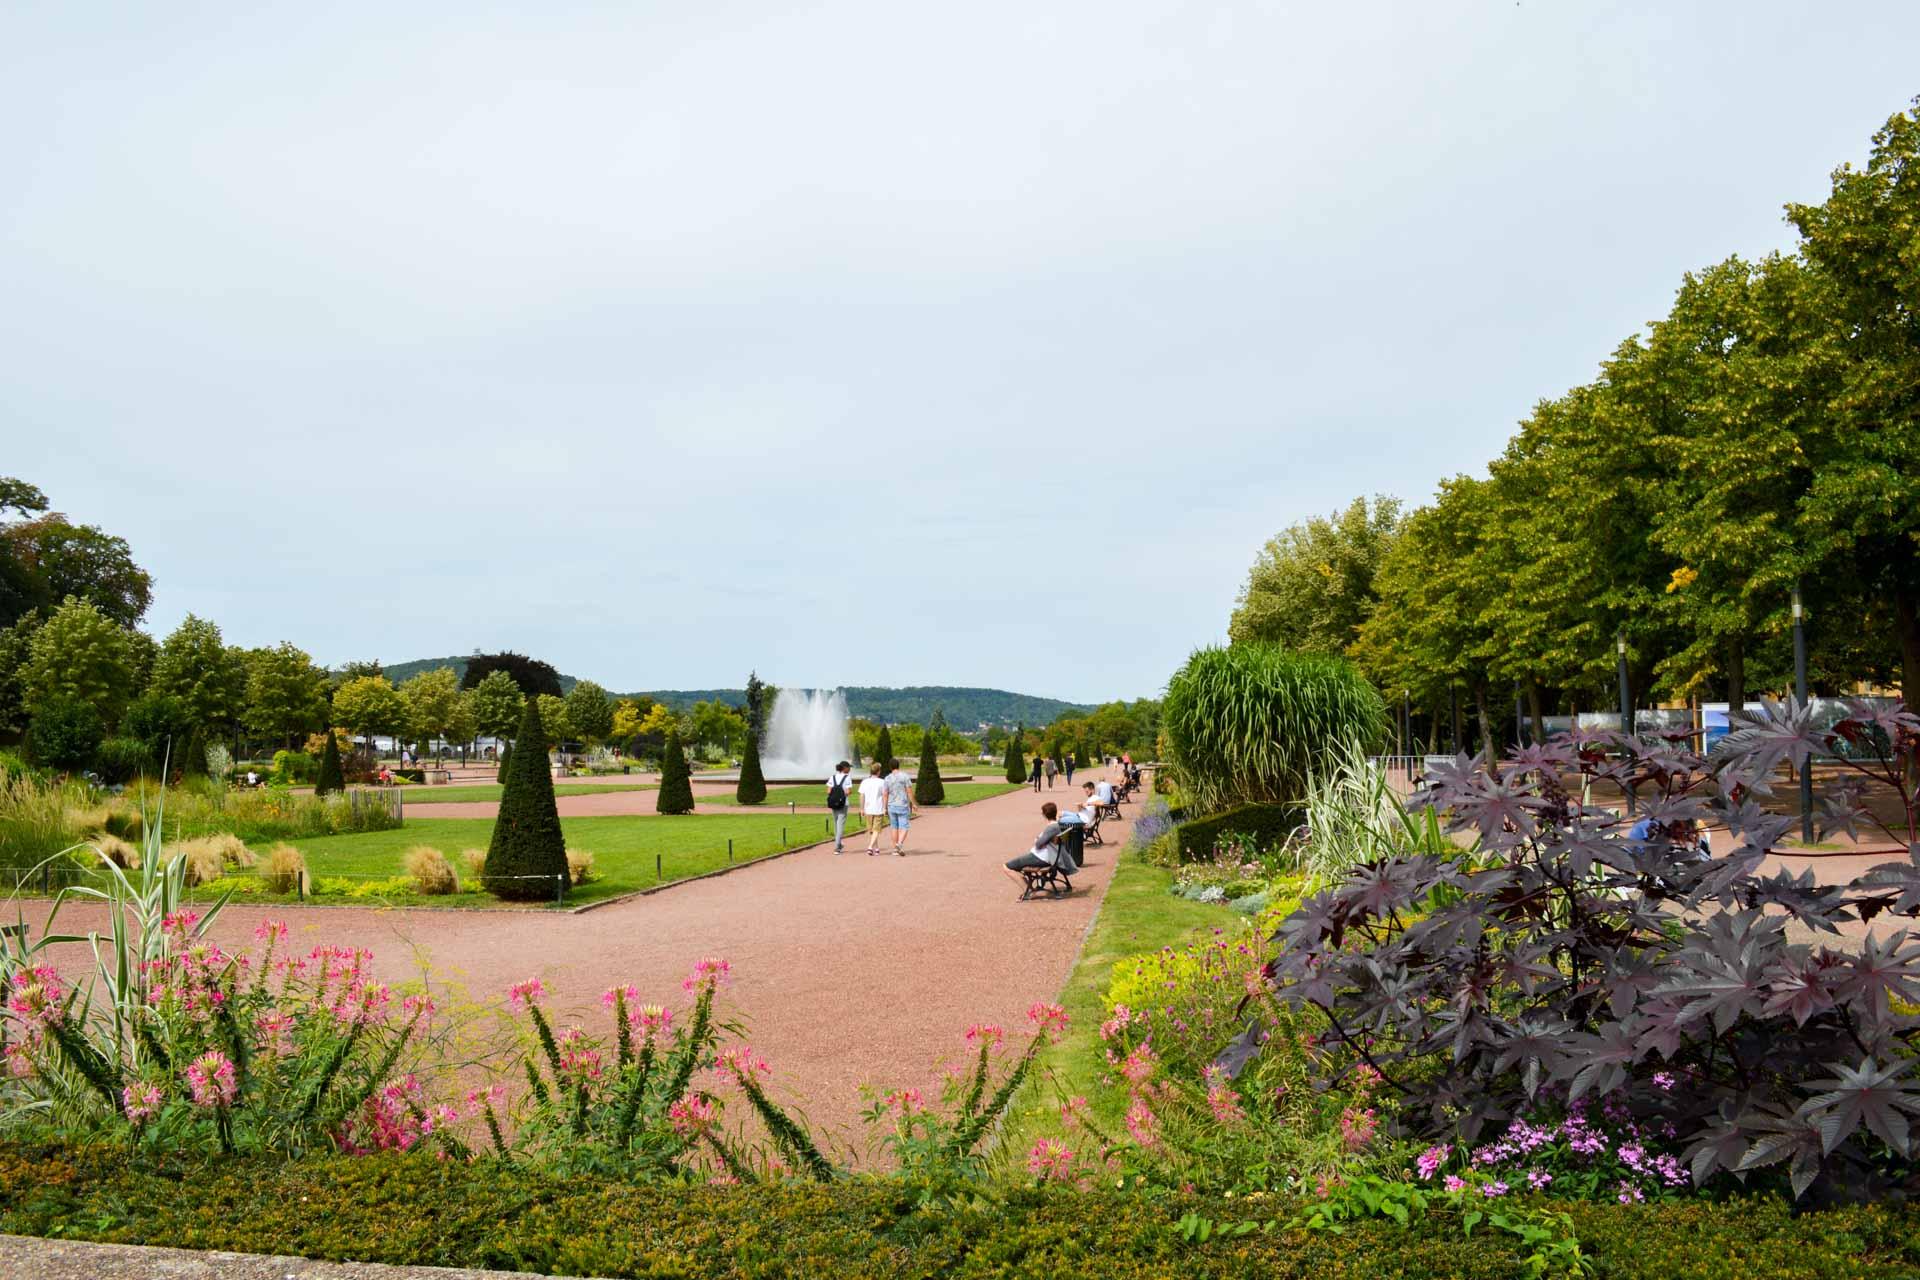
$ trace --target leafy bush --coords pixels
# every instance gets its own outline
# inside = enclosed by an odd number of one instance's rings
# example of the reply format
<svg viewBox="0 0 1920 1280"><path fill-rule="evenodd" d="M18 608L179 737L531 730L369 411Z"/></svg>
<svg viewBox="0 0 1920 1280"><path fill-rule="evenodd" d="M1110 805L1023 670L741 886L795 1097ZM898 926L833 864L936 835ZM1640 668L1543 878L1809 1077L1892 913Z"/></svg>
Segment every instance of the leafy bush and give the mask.
<svg viewBox="0 0 1920 1280"><path fill-rule="evenodd" d="M303 751L281 750L274 752L268 780L270 784L284 786L315 784L321 767L315 757Z"/></svg>
<svg viewBox="0 0 1920 1280"><path fill-rule="evenodd" d="M1476 829L1485 849L1478 867L1463 857L1401 856L1355 868L1341 885L1308 901L1279 927L1270 973L1281 1001L1326 1016L1333 1074L1364 1064L1399 1094L1412 1131L1437 1144L1472 1143L1552 1104L1597 1101L1679 1144L1691 1181L1779 1182L1819 1203L1884 1194L1920 1173L1907 1118L1920 1113L1920 1083L1910 1077L1920 1024L1894 1002L1920 995L1920 948L1904 930L1865 938L1854 952L1789 941L1789 921L1818 934L1885 914L1920 915L1920 817L1904 771L1920 765L1920 718L1860 705L1830 731L1816 729L1807 710L1772 706L1746 716L1708 760L1673 743L1590 735L1520 750L1495 770L1463 763L1436 770L1418 804L1448 814L1449 830ZM1866 820L1913 849L1912 859L1876 867L1842 889L1760 867L1796 818L1768 813L1757 803L1783 759L1798 766L1830 740L1862 741L1877 731L1890 748L1877 762L1846 765L1903 798L1907 827L1898 833L1866 812L1857 786L1828 797L1825 825L1855 829ZM1581 802L1603 780L1634 792L1646 825ZM1676 833L1708 817L1738 845L1703 860ZM1265 1031L1255 1022L1217 1061L1230 1077L1258 1058Z"/></svg>
<svg viewBox="0 0 1920 1280"><path fill-rule="evenodd" d="M515 751L507 768L504 787L485 864L482 885L491 893L506 900L543 899L563 887L569 869L547 757L547 746L538 703L530 698L525 704Z"/></svg>
<svg viewBox="0 0 1920 1280"><path fill-rule="evenodd" d="M94 757L94 770L107 784L123 784L137 777L151 775L157 771L157 764L144 742L137 738L122 736L104 738Z"/></svg>
<svg viewBox="0 0 1920 1280"><path fill-rule="evenodd" d="M54 769L73 772L90 765L104 737L104 727L100 715L91 702L76 697L52 696L42 699L35 709L32 723L26 738L27 753L38 763Z"/></svg>
<svg viewBox="0 0 1920 1280"><path fill-rule="evenodd" d="M1339 658L1293 653L1272 644L1252 643L1198 650L1169 682L1162 710L1162 728L1171 764L1183 788L1203 811L1244 803L1298 804L1312 769L1324 753L1349 742L1369 751L1386 737L1387 714L1380 696L1352 665Z"/></svg>
<svg viewBox="0 0 1920 1280"><path fill-rule="evenodd" d="M1301 823L1302 811L1297 805L1250 804L1236 807L1209 817L1181 823L1175 830L1176 845L1181 862L1207 861L1214 859L1216 848L1226 839L1233 837L1249 842L1254 852L1263 854L1282 847Z"/></svg>

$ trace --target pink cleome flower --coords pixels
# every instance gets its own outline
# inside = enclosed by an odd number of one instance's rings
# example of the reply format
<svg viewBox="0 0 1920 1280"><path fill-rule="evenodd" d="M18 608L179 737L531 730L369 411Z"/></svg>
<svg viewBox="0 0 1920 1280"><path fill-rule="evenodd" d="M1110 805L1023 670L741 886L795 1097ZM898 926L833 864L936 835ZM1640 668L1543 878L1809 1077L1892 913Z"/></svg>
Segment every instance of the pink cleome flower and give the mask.
<svg viewBox="0 0 1920 1280"><path fill-rule="evenodd" d="M716 1116L716 1107L711 1099L694 1096L675 1101L668 1109L669 1123L676 1133L685 1138L692 1138L708 1132L713 1126Z"/></svg>
<svg viewBox="0 0 1920 1280"><path fill-rule="evenodd" d="M1153 1074L1158 1062L1149 1042L1143 1042L1132 1050L1120 1064L1119 1069L1122 1075L1134 1086L1144 1084Z"/></svg>
<svg viewBox="0 0 1920 1280"><path fill-rule="evenodd" d="M1216 1083L1209 1089L1207 1097L1208 1105L1216 1121L1224 1125L1236 1124L1245 1118L1239 1094L1225 1083Z"/></svg>
<svg viewBox="0 0 1920 1280"><path fill-rule="evenodd" d="M729 960L718 958L706 958L697 962L692 971L682 982L683 991L691 995L703 988L716 989L730 985L731 966Z"/></svg>
<svg viewBox="0 0 1920 1280"><path fill-rule="evenodd" d="M1416 1159L1416 1171L1419 1178L1425 1181L1431 1181L1435 1174L1448 1158L1452 1150L1449 1144L1441 1144L1430 1147Z"/></svg>
<svg viewBox="0 0 1920 1280"><path fill-rule="evenodd" d="M162 1092L158 1086L150 1083L135 1083L126 1086L122 1092L123 1112L130 1123L138 1126L157 1112L162 1102Z"/></svg>
<svg viewBox="0 0 1920 1280"><path fill-rule="evenodd" d="M1458 1192L1464 1190L1467 1185L1463 1179L1456 1175L1447 1175L1443 1181L1443 1188L1449 1192Z"/></svg>
<svg viewBox="0 0 1920 1280"><path fill-rule="evenodd" d="M657 1004L638 1005L628 1004L627 1016L629 1024L636 1029L641 1030L650 1038L657 1034L671 1032L673 1012Z"/></svg>
<svg viewBox="0 0 1920 1280"><path fill-rule="evenodd" d="M1145 1102L1136 1100L1127 1112L1125 1121L1129 1134L1138 1145L1145 1148L1151 1148L1157 1145L1157 1118Z"/></svg>
<svg viewBox="0 0 1920 1280"><path fill-rule="evenodd" d="M1060 1004L1054 1003L1036 1002L1029 1009L1027 1015L1030 1022L1034 1024L1038 1033L1047 1035L1051 1040L1057 1041L1068 1026L1068 1015Z"/></svg>
<svg viewBox="0 0 1920 1280"><path fill-rule="evenodd" d="M1374 1108L1359 1108L1350 1106L1343 1110L1340 1120L1340 1126L1344 1144L1349 1151L1357 1151L1367 1146L1375 1135L1378 1125L1378 1119Z"/></svg>
<svg viewBox="0 0 1920 1280"><path fill-rule="evenodd" d="M234 1100L238 1089L234 1065L222 1052L210 1051L195 1059L186 1069L186 1076L194 1105L208 1108L229 1106Z"/></svg>
<svg viewBox="0 0 1920 1280"><path fill-rule="evenodd" d="M1031 1147L1027 1160L1027 1167L1033 1175L1045 1181L1067 1181L1072 1179L1074 1153L1057 1139L1040 1139Z"/></svg>
<svg viewBox="0 0 1920 1280"><path fill-rule="evenodd" d="M287 937L289 932L289 926L283 921L263 920L254 930L254 937L256 941L267 942L276 942Z"/></svg>
<svg viewBox="0 0 1920 1280"><path fill-rule="evenodd" d="M771 1068L764 1060L759 1058L749 1046L738 1045L719 1050L715 1057L715 1067L737 1078L749 1078L753 1076L770 1074Z"/></svg>
<svg viewBox="0 0 1920 1280"><path fill-rule="evenodd" d="M1063 1126L1070 1130L1078 1128L1085 1120L1089 1111L1088 1099L1082 1095L1075 1095L1061 1104L1060 1115Z"/></svg>
<svg viewBox="0 0 1920 1280"><path fill-rule="evenodd" d="M918 1089L909 1088L889 1092L882 1099L882 1106L898 1111L903 1118L925 1110L922 1095Z"/></svg>
<svg viewBox="0 0 1920 1280"><path fill-rule="evenodd" d="M546 993L542 981L536 977L511 985L508 989L508 1002L510 1007L516 1010L536 1004Z"/></svg>
<svg viewBox="0 0 1920 1280"><path fill-rule="evenodd" d="M1004 1040L1005 1033L1003 1028L996 1024L977 1023L970 1026L965 1033L965 1040L969 1047L978 1047L983 1041L997 1048Z"/></svg>
<svg viewBox="0 0 1920 1280"><path fill-rule="evenodd" d="M619 1003L631 1010L638 998L637 989L629 983L623 987L609 989L602 994L603 1009L612 1010Z"/></svg>

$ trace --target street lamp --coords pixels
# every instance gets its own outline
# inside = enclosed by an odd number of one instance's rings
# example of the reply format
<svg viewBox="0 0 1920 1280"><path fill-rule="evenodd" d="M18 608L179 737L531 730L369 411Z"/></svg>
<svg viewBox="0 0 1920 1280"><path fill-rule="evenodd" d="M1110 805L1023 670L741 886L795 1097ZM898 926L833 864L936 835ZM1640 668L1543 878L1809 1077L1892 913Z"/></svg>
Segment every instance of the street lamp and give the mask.
<svg viewBox="0 0 1920 1280"><path fill-rule="evenodd" d="M1622 732L1631 735L1634 729L1627 665L1627 648L1623 631L1616 633L1617 670L1619 689L1619 705Z"/></svg>
<svg viewBox="0 0 1920 1280"><path fill-rule="evenodd" d="M1792 589L1791 606L1793 629L1795 678L1795 696L1800 709L1804 714L1809 704L1807 682L1807 663L1804 624L1804 610L1800 586L1797 581ZM1810 749L1800 773L1801 832L1803 843L1809 844L1813 842L1811 769L1813 765L1813 755Z"/></svg>

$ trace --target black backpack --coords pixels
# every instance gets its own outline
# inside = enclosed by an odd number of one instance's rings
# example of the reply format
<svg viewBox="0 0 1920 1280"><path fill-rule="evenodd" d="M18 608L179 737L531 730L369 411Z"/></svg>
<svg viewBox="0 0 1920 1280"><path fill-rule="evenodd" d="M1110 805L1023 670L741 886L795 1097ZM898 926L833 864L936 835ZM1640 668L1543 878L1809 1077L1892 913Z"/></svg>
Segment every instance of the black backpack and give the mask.
<svg viewBox="0 0 1920 1280"><path fill-rule="evenodd" d="M837 812L843 810L847 807L847 794L843 782L839 780L836 774L836 779L829 787L826 804L829 810Z"/></svg>

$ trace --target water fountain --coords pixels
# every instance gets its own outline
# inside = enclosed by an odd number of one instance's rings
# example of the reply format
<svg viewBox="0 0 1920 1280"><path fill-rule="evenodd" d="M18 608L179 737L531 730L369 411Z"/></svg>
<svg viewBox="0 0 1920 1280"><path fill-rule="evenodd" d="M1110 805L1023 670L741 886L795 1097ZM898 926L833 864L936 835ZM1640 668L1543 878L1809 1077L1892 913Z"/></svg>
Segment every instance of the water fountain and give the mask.
<svg viewBox="0 0 1920 1280"><path fill-rule="evenodd" d="M846 696L839 689L806 691L784 688L778 692L767 725L762 760L763 775L771 782L816 782L825 778L839 760L851 758Z"/></svg>

